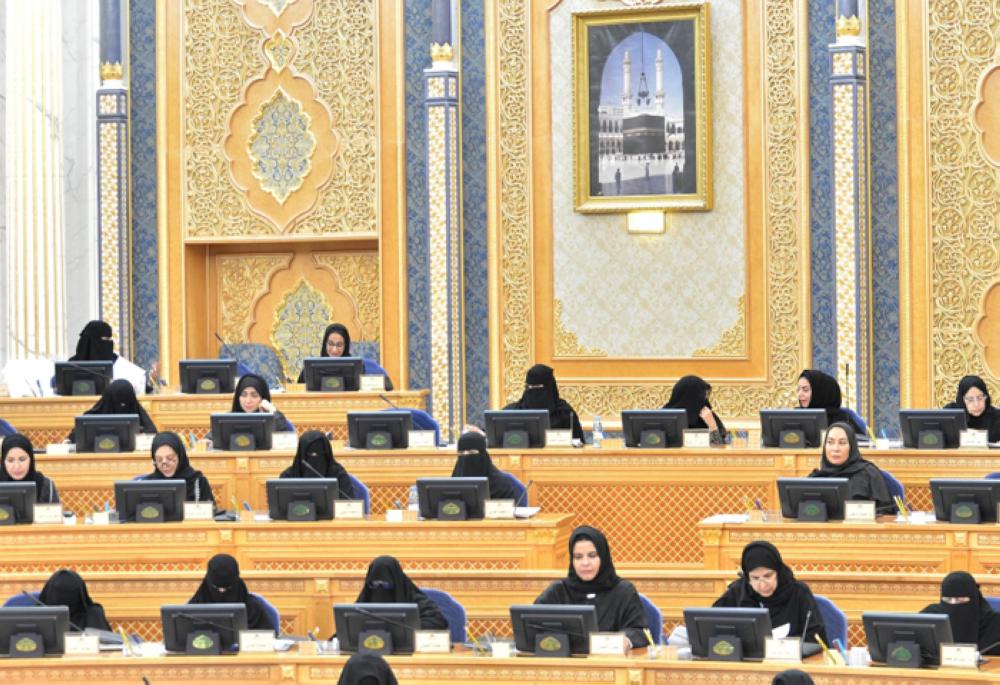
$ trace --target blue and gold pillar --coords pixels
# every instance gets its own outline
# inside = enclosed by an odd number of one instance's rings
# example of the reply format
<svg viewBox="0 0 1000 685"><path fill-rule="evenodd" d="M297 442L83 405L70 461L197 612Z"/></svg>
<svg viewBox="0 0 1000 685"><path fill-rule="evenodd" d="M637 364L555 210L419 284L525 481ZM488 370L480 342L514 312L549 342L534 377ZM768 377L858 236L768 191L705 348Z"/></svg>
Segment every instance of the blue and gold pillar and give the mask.
<svg viewBox="0 0 1000 685"><path fill-rule="evenodd" d="M832 64L831 87L833 106L833 160L836 294L836 340L837 374L844 396L844 405L852 407L871 424L872 418L872 302L869 170L870 164L868 115L868 85L866 48L863 30L864 0L837 0L836 43L829 46Z"/></svg>
<svg viewBox="0 0 1000 685"><path fill-rule="evenodd" d="M432 66L425 70L427 123L428 244L430 284L431 386L430 410L441 426L442 436L451 441L456 440L465 422L464 363L464 304L460 173L459 88L459 71L454 59L450 0L432 0Z"/></svg>
<svg viewBox="0 0 1000 685"><path fill-rule="evenodd" d="M98 262L100 278L99 317L112 325L118 351L125 358L133 358L131 246L129 213L128 94L123 82L121 26L121 0L101 0L100 42L101 84L97 94L98 194Z"/></svg>

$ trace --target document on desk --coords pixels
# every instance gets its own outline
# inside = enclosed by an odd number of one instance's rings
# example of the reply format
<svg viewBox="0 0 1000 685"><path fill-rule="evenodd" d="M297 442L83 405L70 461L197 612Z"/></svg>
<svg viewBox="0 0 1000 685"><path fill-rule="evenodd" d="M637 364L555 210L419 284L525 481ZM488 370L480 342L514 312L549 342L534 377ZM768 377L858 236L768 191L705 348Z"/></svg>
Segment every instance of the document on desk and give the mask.
<svg viewBox="0 0 1000 685"><path fill-rule="evenodd" d="M712 524L743 523L747 523L749 517L745 514L718 514L706 518L701 522Z"/></svg>
<svg viewBox="0 0 1000 685"><path fill-rule="evenodd" d="M515 507L515 518L522 519L530 518L536 515L540 511L540 507L531 507L525 506L523 507Z"/></svg>

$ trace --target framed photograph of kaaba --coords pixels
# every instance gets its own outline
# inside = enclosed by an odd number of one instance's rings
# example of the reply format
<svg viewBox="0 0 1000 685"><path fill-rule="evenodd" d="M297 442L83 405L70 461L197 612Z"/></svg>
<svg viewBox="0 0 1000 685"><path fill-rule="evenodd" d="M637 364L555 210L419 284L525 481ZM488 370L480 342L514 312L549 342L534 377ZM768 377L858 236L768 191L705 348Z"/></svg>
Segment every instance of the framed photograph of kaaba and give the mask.
<svg viewBox="0 0 1000 685"><path fill-rule="evenodd" d="M687 3L635 10L619 9L579 13L573 16L574 98L575 209L581 213L618 212L654 209L700 211L712 209L709 11L708 3Z"/></svg>

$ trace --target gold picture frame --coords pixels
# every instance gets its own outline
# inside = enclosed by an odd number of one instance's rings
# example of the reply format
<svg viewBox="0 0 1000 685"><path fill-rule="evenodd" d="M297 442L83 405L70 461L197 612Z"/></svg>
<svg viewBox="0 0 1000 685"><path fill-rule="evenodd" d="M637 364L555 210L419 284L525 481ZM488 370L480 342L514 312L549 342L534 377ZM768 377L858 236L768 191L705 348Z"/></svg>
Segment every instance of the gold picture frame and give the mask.
<svg viewBox="0 0 1000 685"><path fill-rule="evenodd" d="M707 211L712 208L709 3L699 2L653 8L600 10L573 15L573 59L575 210L582 213L608 213L641 210Z"/></svg>

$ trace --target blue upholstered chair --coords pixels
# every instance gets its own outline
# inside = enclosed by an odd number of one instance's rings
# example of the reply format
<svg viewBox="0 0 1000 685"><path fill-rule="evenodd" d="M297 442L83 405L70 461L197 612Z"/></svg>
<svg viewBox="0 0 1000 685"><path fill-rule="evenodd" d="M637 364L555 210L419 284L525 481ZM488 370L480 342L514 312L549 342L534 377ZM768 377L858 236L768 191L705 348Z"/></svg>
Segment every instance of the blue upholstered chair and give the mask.
<svg viewBox="0 0 1000 685"><path fill-rule="evenodd" d="M848 648L848 626L846 616L833 602L826 597L821 595L814 595L829 640L839 639L844 647Z"/></svg>
<svg viewBox="0 0 1000 685"><path fill-rule="evenodd" d="M280 617L278 610L266 599L262 596L256 593L250 593L250 596L254 597L260 601L263 606L265 611L275 627L275 632L276 636L281 636Z"/></svg>
<svg viewBox="0 0 1000 685"><path fill-rule="evenodd" d="M364 503L363 511L366 515L370 514L371 504L370 490L364 483L352 474L348 473L356 498L363 499Z"/></svg>
<svg viewBox="0 0 1000 685"><path fill-rule="evenodd" d="M1000 597L985 597L984 597L994 611L1000 611Z"/></svg>
<svg viewBox="0 0 1000 685"><path fill-rule="evenodd" d="M238 360L239 374L244 375L247 370L264 378L272 389L281 386L285 375L279 358L274 349L267 345L256 343L226 344L220 350L220 358L230 358Z"/></svg>
<svg viewBox="0 0 1000 685"><path fill-rule="evenodd" d="M418 409L406 407L400 407L399 410L408 411L411 416L412 429L420 431L427 430L433 430L435 435L435 444L441 446L440 428L439 424L428 412ZM387 407L382 411L396 411L396 407Z"/></svg>
<svg viewBox="0 0 1000 685"><path fill-rule="evenodd" d="M847 414L856 425L863 428L864 435L868 435L868 429L867 424L861 416L856 412L852 409L848 407L842 407L843 411Z"/></svg>
<svg viewBox="0 0 1000 685"><path fill-rule="evenodd" d="M993 472L991 473L986 475L985 478L988 479L1000 479L1000 472Z"/></svg>
<svg viewBox="0 0 1000 685"><path fill-rule="evenodd" d="M0 438L8 436L13 434L17 432L15 428L10 423L3 419L0 419Z"/></svg>
<svg viewBox="0 0 1000 685"><path fill-rule="evenodd" d="M13 595L7 598L3 603L3 607L26 607L37 606L40 593L40 591L32 591L28 592L35 601L24 595L24 592Z"/></svg>
<svg viewBox="0 0 1000 685"><path fill-rule="evenodd" d="M882 475L890 494L895 497L898 496L906 503L905 490L904 486L889 472L885 470L881 470Z"/></svg>
<svg viewBox="0 0 1000 685"><path fill-rule="evenodd" d="M639 597L642 603L646 619L654 644L659 644L661 639L663 622L662 613L648 597L639 592Z"/></svg>
<svg viewBox="0 0 1000 685"><path fill-rule="evenodd" d="M517 478L511 473L504 471L500 471L503 476L516 491L515 502L515 506L529 506L528 494L526 486Z"/></svg>
<svg viewBox="0 0 1000 685"><path fill-rule="evenodd" d="M447 621L451 643L464 643L466 639L466 624L467 617L465 608L448 593L442 590L430 588L421 588L422 592L437 605Z"/></svg>

